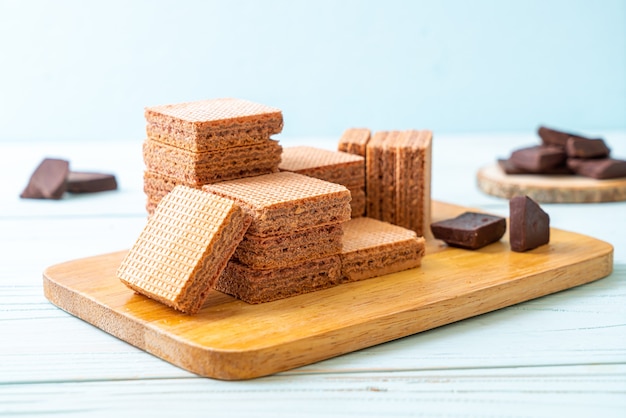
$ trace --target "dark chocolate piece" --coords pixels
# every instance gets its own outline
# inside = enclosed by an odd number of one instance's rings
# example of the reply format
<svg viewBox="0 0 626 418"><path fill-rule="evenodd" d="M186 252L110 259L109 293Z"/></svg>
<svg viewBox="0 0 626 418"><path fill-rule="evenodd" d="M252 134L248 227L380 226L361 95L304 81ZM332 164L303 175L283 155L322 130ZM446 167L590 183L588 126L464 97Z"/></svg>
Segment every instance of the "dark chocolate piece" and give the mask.
<svg viewBox="0 0 626 418"><path fill-rule="evenodd" d="M505 218L497 216L480 213L470 212L465 212L457 217L437 222L431 224L431 230L435 238L442 240L451 246L474 250L485 246L501 239L506 230L506 222Z"/></svg>
<svg viewBox="0 0 626 418"><path fill-rule="evenodd" d="M78 172L70 171L66 179L67 185L67 191L70 193L90 193L114 190L117 190L117 183L116 178L113 174L109 174L92 172Z"/></svg>
<svg viewBox="0 0 626 418"><path fill-rule="evenodd" d="M556 146L564 149L569 138L584 139L588 140L589 138L579 135L567 132L557 130L541 126L538 130L538 135L540 136L543 145L552 146Z"/></svg>
<svg viewBox="0 0 626 418"><path fill-rule="evenodd" d="M551 146L540 145L523 148L513 151L510 157L510 161L516 166L532 173L544 173L551 169L564 165L566 159L566 155L565 151L557 147Z"/></svg>
<svg viewBox="0 0 626 418"><path fill-rule="evenodd" d="M515 196L509 202L510 216L509 225L509 234L511 250L518 252L524 252L536 248L549 242L550 234L550 219L548 214L542 210L540 206L533 200L527 196Z"/></svg>
<svg viewBox="0 0 626 418"><path fill-rule="evenodd" d="M567 162L569 167L577 174L579 175L596 179L611 179L615 178L626 177L626 161L608 158L594 159L583 159L569 158Z"/></svg>
<svg viewBox="0 0 626 418"><path fill-rule="evenodd" d="M69 162L61 159L45 158L39 165L32 174L28 184L21 194L20 198L41 199L61 199L66 189L66 178L69 172Z"/></svg>
<svg viewBox="0 0 626 418"><path fill-rule="evenodd" d="M571 158L607 158L610 154L610 150L602 139L588 139L571 137L567 140L565 149L568 157Z"/></svg>
<svg viewBox="0 0 626 418"><path fill-rule="evenodd" d="M516 166L510 159L498 159L498 163L500 167L505 173L510 175L517 174L529 174L529 172L528 171Z"/></svg>
<svg viewBox="0 0 626 418"><path fill-rule="evenodd" d="M532 173L517 166L509 160L503 159L498 159L498 163L501 168L507 175L530 174L539 174L537 173ZM566 165L561 165L554 167L545 169L541 174L546 175L569 175L574 174L574 171Z"/></svg>

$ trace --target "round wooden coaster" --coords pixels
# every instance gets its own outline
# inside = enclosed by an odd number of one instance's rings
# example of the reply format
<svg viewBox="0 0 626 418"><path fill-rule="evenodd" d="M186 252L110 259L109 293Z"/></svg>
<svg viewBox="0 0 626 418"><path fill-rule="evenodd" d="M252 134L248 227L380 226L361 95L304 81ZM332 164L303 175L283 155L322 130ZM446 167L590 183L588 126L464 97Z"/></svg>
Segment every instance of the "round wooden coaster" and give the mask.
<svg viewBox="0 0 626 418"><path fill-rule="evenodd" d="M590 203L622 201L626 200L626 177L616 179L600 180L574 175L539 175L529 174L509 175L504 172L497 163L483 167L477 172L477 184L482 191L488 194L509 199L517 195L527 195L537 202L548 203Z"/></svg>

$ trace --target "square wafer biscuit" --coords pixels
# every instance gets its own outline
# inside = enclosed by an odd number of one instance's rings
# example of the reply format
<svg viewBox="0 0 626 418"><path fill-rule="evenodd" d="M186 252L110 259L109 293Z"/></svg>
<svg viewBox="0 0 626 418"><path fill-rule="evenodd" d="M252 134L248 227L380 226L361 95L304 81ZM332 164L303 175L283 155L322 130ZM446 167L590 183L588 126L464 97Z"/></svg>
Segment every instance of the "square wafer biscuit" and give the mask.
<svg viewBox="0 0 626 418"><path fill-rule="evenodd" d="M324 289L341 284L341 269L339 256L331 256L313 260L309 260L284 268L260 270L250 268L233 260L230 261L215 285L215 289L251 304L265 303Z"/></svg>
<svg viewBox="0 0 626 418"><path fill-rule="evenodd" d="M352 220L344 224L344 235L343 246L341 254L342 274L345 281L356 281L393 273L420 266L422 257L425 253L425 238L417 236L414 231L385 222L365 217L360 217Z"/></svg>
<svg viewBox="0 0 626 418"><path fill-rule="evenodd" d="M192 314L198 311L244 235L251 221L250 217L233 201L184 186L176 186L158 205L135 243L117 270L117 275L124 284L135 291L183 312Z"/></svg>
<svg viewBox="0 0 626 418"><path fill-rule="evenodd" d="M203 190L234 200L254 218L249 229L249 233L261 236L285 234L322 225L339 223L349 220L351 211L350 204L351 197L348 189L342 185L291 172L280 172L272 174L251 177L211 184L203 186Z"/></svg>
<svg viewBox="0 0 626 418"><path fill-rule="evenodd" d="M365 162L364 157L340 151L334 151L308 146L284 147L281 161L279 165L279 170L293 172L306 175L331 182L341 184L347 187L363 187L365 183Z"/></svg>
<svg viewBox="0 0 626 418"><path fill-rule="evenodd" d="M181 148L196 152L212 151L235 146L251 145L261 140L267 139L271 134L276 134L282 132L283 120L282 112L276 108L245 100L233 98L219 98L214 99L182 103L153 106L145 108L145 117L148 123L147 131L148 136Z"/></svg>
<svg viewBox="0 0 626 418"><path fill-rule="evenodd" d="M192 152L148 139L143 142L143 157L147 170L156 173L175 179L181 183L196 186L221 181L276 172L281 159L282 149L278 142L270 139L248 146L236 147L210 152Z"/></svg>
<svg viewBox="0 0 626 418"><path fill-rule="evenodd" d="M340 138L338 144L338 150L341 151L365 157L367 144L371 137L371 131L366 128L350 128L345 131Z"/></svg>

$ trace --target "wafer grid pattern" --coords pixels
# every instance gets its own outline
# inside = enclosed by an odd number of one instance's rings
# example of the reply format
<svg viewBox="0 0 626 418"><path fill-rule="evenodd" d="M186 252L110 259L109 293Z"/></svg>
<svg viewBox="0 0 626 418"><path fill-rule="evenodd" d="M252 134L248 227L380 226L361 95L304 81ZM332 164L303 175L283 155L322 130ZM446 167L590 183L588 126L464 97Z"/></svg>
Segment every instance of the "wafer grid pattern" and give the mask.
<svg viewBox="0 0 626 418"><path fill-rule="evenodd" d="M283 157L279 168L290 171L295 171L339 165L344 166L348 166L352 165L364 167L364 158L360 156L339 151L333 151L307 146L298 146L294 147L286 147L283 151Z"/></svg>
<svg viewBox="0 0 626 418"><path fill-rule="evenodd" d="M193 279L207 251L213 244L225 221L230 215L234 207L234 202L187 187L178 186L161 201L127 257L122 263L118 272L120 278L137 287L158 299L170 301L176 301L181 295L191 279Z"/></svg>
<svg viewBox="0 0 626 418"><path fill-rule="evenodd" d="M265 208L281 203L306 200L316 197L329 195L335 193L345 193L347 189L341 185L290 172L280 172L275 174L245 178L204 186L205 190L218 192L247 203L255 208Z"/></svg>
<svg viewBox="0 0 626 418"><path fill-rule="evenodd" d="M369 218L355 218L344 224L343 253L369 248L379 247L386 244L394 243L398 243L409 240L413 240L418 236L414 231L384 222Z"/></svg>
<svg viewBox="0 0 626 418"><path fill-rule="evenodd" d="M192 123L218 121L249 117L281 112L279 109L241 99L227 98L220 98L201 101L173 104L153 106L146 109L146 119L151 120L153 114L161 114Z"/></svg>

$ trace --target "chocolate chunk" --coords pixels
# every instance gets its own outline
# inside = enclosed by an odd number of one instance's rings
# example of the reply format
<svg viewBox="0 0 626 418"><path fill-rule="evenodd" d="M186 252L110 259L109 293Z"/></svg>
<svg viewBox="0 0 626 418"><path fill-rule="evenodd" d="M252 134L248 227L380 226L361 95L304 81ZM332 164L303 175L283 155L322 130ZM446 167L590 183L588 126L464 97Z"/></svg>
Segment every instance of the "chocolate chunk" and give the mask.
<svg viewBox="0 0 626 418"><path fill-rule="evenodd" d="M498 159L498 164L503 171L507 174L511 175L516 174L526 174L530 173L528 171L516 166L510 159Z"/></svg>
<svg viewBox="0 0 626 418"><path fill-rule="evenodd" d="M552 146L556 146L564 149L569 138L582 139L590 139L579 135L567 132L557 130L541 126L538 130L538 134L542 140L542 145Z"/></svg>
<svg viewBox="0 0 626 418"><path fill-rule="evenodd" d="M113 174L109 174L92 172L78 172L70 171L66 179L67 187L67 191L71 193L92 193L113 190L117 190L117 183L116 178Z"/></svg>
<svg viewBox="0 0 626 418"><path fill-rule="evenodd" d="M542 173L532 173L517 166L508 159L498 159L498 163L501 168L507 175L526 174L532 174L555 175L570 175L575 173L568 165L561 165L554 167L545 169Z"/></svg>
<svg viewBox="0 0 626 418"><path fill-rule="evenodd" d="M548 243L550 236L549 215L541 209L539 205L533 200L527 196L516 196L509 201L510 215L510 233L510 244L512 251L521 252L527 251Z"/></svg>
<svg viewBox="0 0 626 418"><path fill-rule="evenodd" d="M435 238L442 240L451 246L475 250L497 241L503 236L506 230L506 222L503 217L473 212L465 212L457 217L437 222L431 224L431 230Z"/></svg>
<svg viewBox="0 0 626 418"><path fill-rule="evenodd" d="M45 158L39 165L32 174L28 184L21 194L20 198L41 199L61 199L66 189L66 178L69 172L69 162L61 159Z"/></svg>
<svg viewBox="0 0 626 418"><path fill-rule="evenodd" d="M626 161L608 158L592 159L584 159L570 158L566 161L568 165L576 174L596 179L611 179L615 178L626 177Z"/></svg>
<svg viewBox="0 0 626 418"><path fill-rule="evenodd" d="M541 145L537 146L527 147L513 151L509 159L511 163L520 168L533 173L545 173L549 170L564 165L566 159L566 155L565 151L557 147Z"/></svg>
<svg viewBox="0 0 626 418"><path fill-rule="evenodd" d="M565 149L568 157L571 158L604 158L609 156L610 150L602 139L589 139L570 137L566 143Z"/></svg>

